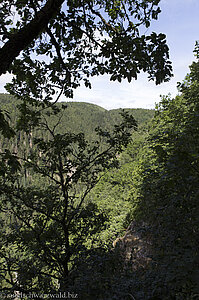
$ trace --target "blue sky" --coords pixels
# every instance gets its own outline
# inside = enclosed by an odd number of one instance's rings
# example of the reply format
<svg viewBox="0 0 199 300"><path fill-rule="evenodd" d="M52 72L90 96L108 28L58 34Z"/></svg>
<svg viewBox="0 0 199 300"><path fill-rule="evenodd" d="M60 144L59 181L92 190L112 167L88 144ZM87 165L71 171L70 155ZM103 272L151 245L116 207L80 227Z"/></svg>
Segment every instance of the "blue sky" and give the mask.
<svg viewBox="0 0 199 300"><path fill-rule="evenodd" d="M160 101L160 95L166 95L170 92L173 97L177 94L176 84L184 79L185 75L189 72L189 66L194 59L193 52L195 41L199 39L199 0L161 0L160 5L162 12L161 12L157 21L153 21L147 33L152 31L165 33L167 37L167 42L170 49L170 59L173 64L173 69L174 77L168 82L157 86L152 82L148 82L147 74L140 74L137 81L133 81L129 84L126 80L121 83L110 82L108 76L100 76L92 79L92 90L81 87L75 91L73 100L93 103L101 106L107 109L118 108L122 107L135 108L141 107L144 108L154 108L155 104ZM4 85L9 78L8 74L0 77L0 92L6 92L3 88Z"/></svg>

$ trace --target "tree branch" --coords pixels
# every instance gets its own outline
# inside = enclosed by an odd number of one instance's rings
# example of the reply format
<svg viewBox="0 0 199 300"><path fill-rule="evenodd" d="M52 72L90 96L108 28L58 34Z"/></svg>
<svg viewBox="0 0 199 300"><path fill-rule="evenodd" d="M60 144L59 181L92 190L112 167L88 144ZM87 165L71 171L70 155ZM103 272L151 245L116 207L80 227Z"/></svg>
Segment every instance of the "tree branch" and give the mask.
<svg viewBox="0 0 199 300"><path fill-rule="evenodd" d="M115 32L116 34L117 32L117 31L111 24L106 21L100 13L100 12L94 10L92 6L90 5L89 4L89 8L94 15L98 16L107 28L108 29L109 29Z"/></svg>
<svg viewBox="0 0 199 300"><path fill-rule="evenodd" d="M64 0L48 0L46 4L29 23L22 28L17 32L13 34L0 50L0 59L1 63L0 68L0 75L4 74L9 68L11 64L14 60L20 53L23 50L33 41L35 40L42 31L46 31L47 26L49 22L55 15L59 11L62 4L63 4Z"/></svg>
<svg viewBox="0 0 199 300"><path fill-rule="evenodd" d="M46 30L47 34L50 36L52 44L53 44L56 50L57 55L63 68L66 72L66 78L70 83L71 79L70 81L71 78L71 75L65 63L61 54L61 52L60 47L55 38L53 34L50 29L50 28L47 27Z"/></svg>

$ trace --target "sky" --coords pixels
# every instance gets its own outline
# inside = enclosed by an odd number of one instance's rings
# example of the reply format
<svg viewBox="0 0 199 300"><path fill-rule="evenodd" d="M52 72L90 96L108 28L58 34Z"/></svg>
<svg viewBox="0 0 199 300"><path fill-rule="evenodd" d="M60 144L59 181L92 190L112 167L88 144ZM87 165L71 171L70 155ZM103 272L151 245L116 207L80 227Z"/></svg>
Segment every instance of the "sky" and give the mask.
<svg viewBox="0 0 199 300"><path fill-rule="evenodd" d="M160 95L166 95L170 93L173 98L178 92L176 87L177 82L181 82L189 71L189 67L194 59L193 51L196 40L199 40L199 36L198 32L199 28L199 20L198 16L199 10L199 0L161 0L160 2L161 12L157 21L152 21L151 25L146 34L150 34L153 30L157 33L165 33L167 37L167 41L170 51L170 60L172 61L173 73L174 75L169 82L156 86L154 82L148 81L147 74L140 74L137 80L133 80L130 84L125 80L121 83L110 81L107 75L92 78L92 89L81 87L74 91L74 101L87 102L96 104L107 109L124 108L148 108L153 109L155 106L161 99ZM5 92L3 85L9 80L10 76L6 74L0 77L0 92Z"/></svg>

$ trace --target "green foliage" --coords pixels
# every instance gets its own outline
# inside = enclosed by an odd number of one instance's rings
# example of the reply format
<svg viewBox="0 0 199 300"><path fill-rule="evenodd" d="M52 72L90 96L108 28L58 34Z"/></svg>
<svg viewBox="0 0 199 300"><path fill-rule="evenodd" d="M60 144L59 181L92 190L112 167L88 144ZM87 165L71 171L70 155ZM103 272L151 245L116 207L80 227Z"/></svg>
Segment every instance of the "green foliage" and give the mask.
<svg viewBox="0 0 199 300"><path fill-rule="evenodd" d="M125 150L120 156L119 161L119 168L112 170L106 172L102 177L99 182L93 190L88 196L88 199L92 200L101 209L105 209L109 217L106 222L106 226L104 230L100 234L100 238L107 247L112 246L113 241L119 236L123 234L129 225L131 218L132 213L131 192L132 187L133 183L133 175L136 165L137 157L142 147L148 133L144 133L143 131L133 133L131 142Z"/></svg>
<svg viewBox="0 0 199 300"><path fill-rule="evenodd" d="M133 217L140 221L144 221L149 228L147 234L151 236L152 249L151 254L152 259L151 268L145 274L143 282L143 290L145 293L145 299L196 299L198 295L198 244L199 224L198 220L199 170L198 160L199 150L199 125L198 121L199 111L198 101L199 91L198 72L199 66L199 62L194 62L191 67L191 73L187 76L185 81L181 86L182 95L172 99L169 97L164 97L157 108L148 139L147 143L139 155L137 165L134 170L132 191Z"/></svg>
<svg viewBox="0 0 199 300"><path fill-rule="evenodd" d="M27 152L20 143L15 154L3 148L0 156L2 168L0 180L1 196L1 212L2 220L0 225L2 233L0 240L1 247L0 258L1 267L0 278L3 291L34 291L41 292L66 291L77 271L73 271L77 268L82 256L89 257L90 251L100 247L96 237L103 228L107 218L106 211L90 201L85 201L86 197L97 183L104 171L118 166L118 157L131 138L131 130L136 128L136 123L133 117L126 112L122 112L123 122L113 127L112 133L98 128L97 132L98 140L92 143L85 140L83 133L76 134L68 132L61 134L57 128L61 120L58 115L56 125L50 126L45 118L41 119L40 124L35 130L48 132L47 135L37 137L33 135L33 146Z"/></svg>
<svg viewBox="0 0 199 300"><path fill-rule="evenodd" d="M134 229L137 233L142 232L142 241L149 241L147 250L151 259L147 265L136 268L131 259L127 267L125 258L120 256L123 252L119 250L119 255L111 258L107 254L104 259L105 263L101 265L105 273L96 271L98 285L88 272L88 281L92 282L86 296L93 295L92 284L97 288L100 299L151 299L177 300L184 299L198 299L198 289L199 267L198 262L199 208L198 203L199 187L199 167L198 163L199 149L199 110L198 101L199 91L198 74L199 64L197 60L190 67L191 72L179 87L182 94L173 99L169 96L163 97L161 103L157 106L154 118L151 123L149 134L146 130L142 137L139 133L133 134L134 142L130 144L120 158L120 169L106 172L89 197L100 208L106 208L108 218L105 229L100 233L100 240L108 246L118 235L122 235L131 220L136 220ZM109 263L115 267L108 276L105 270ZM99 261L93 257L94 264L98 267ZM84 294L86 287L81 287ZM132 253L136 250L132 248Z"/></svg>
<svg viewBox="0 0 199 300"><path fill-rule="evenodd" d="M63 110L64 103L58 103L55 114L51 114L50 109L41 111L39 125L35 127L31 126L23 131L26 120L22 118L18 119L19 113L15 108L15 99L6 94L1 94L1 101L2 109L7 108L10 114L12 126L16 128L16 135L11 139L1 138L1 167L2 235L1 240L2 244L1 259L2 268L1 277L1 285L8 290L14 289L12 280L16 283L15 276L8 272L9 267L17 272L20 284L23 288L30 287L32 291L57 291L61 281L66 276L57 271L61 262L68 264L69 274L67 282L67 286L86 297L93 295L92 282L96 284L96 289L102 289L101 296L103 298L103 288L115 282L112 293L116 290L118 280L115 272L121 263L116 255L109 250L115 237L122 233L128 224L128 216L131 206L128 201L131 178L131 174L129 162L133 162L135 154L142 140L140 132L132 132L131 128L128 129L129 123L135 129L136 123L132 117L128 117L127 112L133 112L143 126L142 120L150 119L155 111L139 109L132 110L127 109L123 112L124 122L114 128L114 123L122 122L121 110L107 111L95 105L83 103L67 103L67 108ZM59 153L63 160L62 172L67 185L70 200L67 218L71 217L69 239L71 253L68 261L64 244L63 227L59 221L63 215L64 197L61 185ZM123 150L127 140L131 139L130 135L126 133L126 127L134 136L134 143L129 145L125 154L114 159L114 153ZM108 143L111 147L109 151L97 159L91 170L89 165L92 161L91 157L99 151L105 151ZM93 281L94 264L104 260L101 268L95 270L95 280ZM106 276L105 282L101 280L99 286L96 281L102 276ZM91 189L96 183L102 177L99 183L91 194ZM119 166L118 170L107 170L112 166ZM110 270L110 264L114 270L113 279ZM88 142L84 138L80 131L85 132ZM24 103L19 104L20 110L24 108ZM76 209L82 200L81 210ZM99 127L97 131L93 131L95 127ZM106 168L106 173L101 172ZM15 289L19 289L19 285Z"/></svg>
<svg viewBox="0 0 199 300"><path fill-rule="evenodd" d="M135 129L135 122L124 113L125 121L120 125L112 128L112 134L107 120L119 120L118 110L106 111L93 105L68 103L68 108L50 117L44 112L39 131L35 131L32 137L35 146L25 151L26 145L30 145L30 136L20 136L26 143L18 153L23 153L19 164L8 141L3 140L5 152L1 154L1 188L2 192L1 205L1 227L2 231L1 244L2 248L1 255L2 268L0 273L2 285L8 289L13 288L8 270L10 268L19 273L20 286L28 286L33 290L51 291L63 290L67 287L78 292L84 298L92 299L97 292L100 299L166 299L198 299L198 205L199 167L198 163L199 143L198 68L198 62L193 62L190 73L179 87L183 93L172 100L169 96L163 98L156 110L148 133L147 126L143 124L140 130L132 135L133 141L119 157L115 155L117 151L121 152L131 136L125 131L129 121ZM144 239L150 238L150 250L151 263L135 270L131 267L124 269L124 259L121 254L110 250L112 241L125 230L132 219L145 226ZM91 121L86 123L89 138L100 136L97 143L86 142L82 134L71 132L82 127L82 123L74 122L74 129L66 110L76 116L79 108L82 113L80 119L84 120L84 111L90 111ZM64 198L62 180L61 173L65 179L70 204L67 210L67 219L70 230L67 248L63 226L59 221L64 213ZM93 133L88 129L93 127L93 120L104 123L104 127ZM132 110L136 113L144 112L147 118L152 111ZM63 272L59 272L60 265L69 267ZM66 132L64 128L71 125L71 130ZM59 154L63 160L60 170ZM110 145L115 150L106 152ZM56 118L62 120L61 127ZM72 253L68 253L66 249L70 249ZM119 169L109 169L115 166Z"/></svg>

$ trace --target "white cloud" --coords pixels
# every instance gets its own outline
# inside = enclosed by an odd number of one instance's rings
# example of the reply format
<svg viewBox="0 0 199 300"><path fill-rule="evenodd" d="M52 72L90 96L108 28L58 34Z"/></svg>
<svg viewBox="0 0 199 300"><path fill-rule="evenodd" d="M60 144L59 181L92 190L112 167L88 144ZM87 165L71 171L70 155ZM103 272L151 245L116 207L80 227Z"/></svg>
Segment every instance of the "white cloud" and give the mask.
<svg viewBox="0 0 199 300"><path fill-rule="evenodd" d="M74 100L82 102L88 102L97 104L107 109L120 108L128 107L129 108L154 108L156 103L160 101L160 95L166 95L170 92L173 97L177 94L176 83L176 78L167 83L156 86L154 82L149 82L146 74L141 74L137 81L133 81L129 84L126 80L121 83L115 82L110 82L108 76L98 77L92 79L92 90L82 87L75 91L74 96Z"/></svg>

